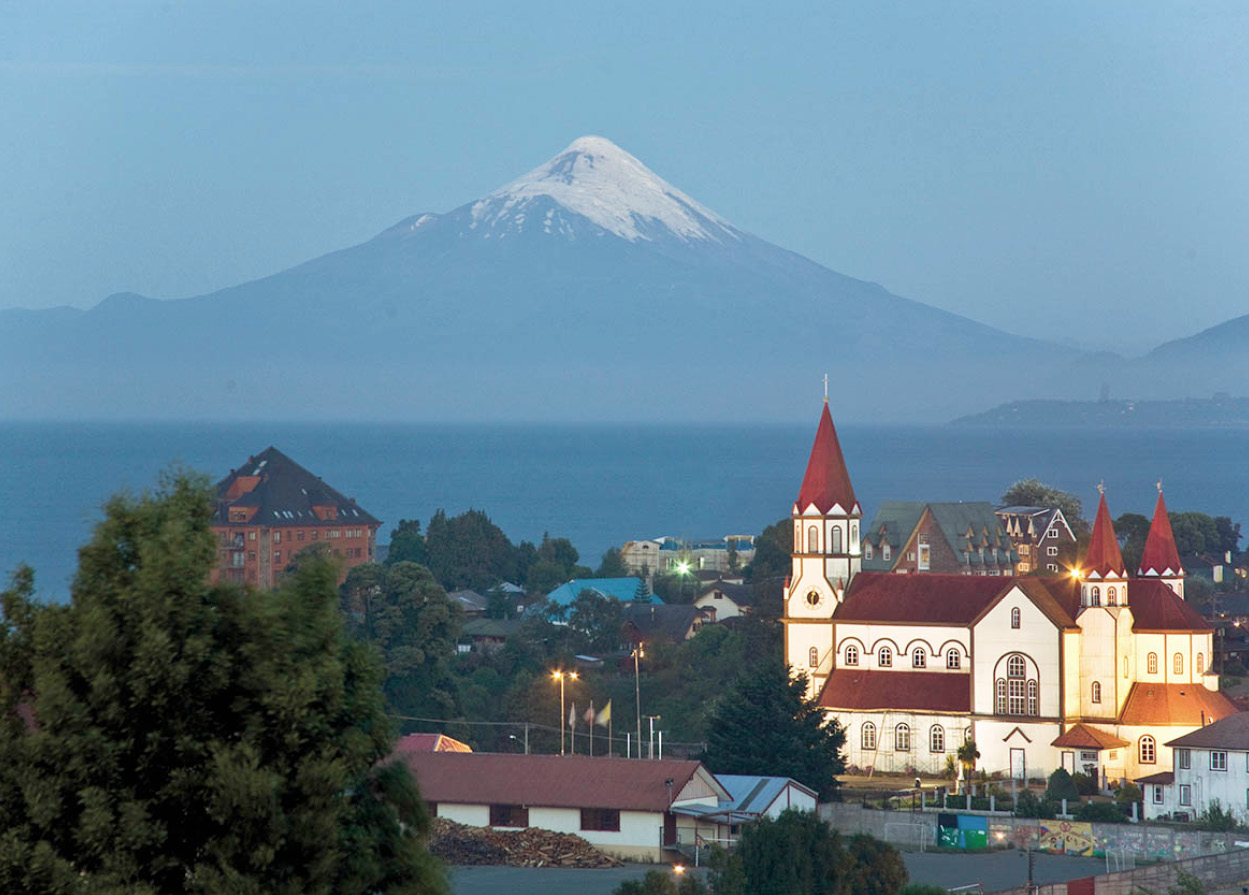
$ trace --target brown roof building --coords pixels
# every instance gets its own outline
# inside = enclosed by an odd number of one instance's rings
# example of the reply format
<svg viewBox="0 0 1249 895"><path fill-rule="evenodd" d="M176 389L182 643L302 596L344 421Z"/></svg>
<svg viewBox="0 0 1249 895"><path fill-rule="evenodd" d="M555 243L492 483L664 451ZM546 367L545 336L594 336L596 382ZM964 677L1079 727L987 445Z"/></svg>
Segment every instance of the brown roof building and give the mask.
<svg viewBox="0 0 1249 895"><path fill-rule="evenodd" d="M229 581L271 589L282 572L300 550L319 545L341 562L340 584L351 567L374 560L376 548L376 532L381 523L363 508L276 449L270 446L217 484L212 529L218 540L218 561L211 578L215 581Z"/></svg>

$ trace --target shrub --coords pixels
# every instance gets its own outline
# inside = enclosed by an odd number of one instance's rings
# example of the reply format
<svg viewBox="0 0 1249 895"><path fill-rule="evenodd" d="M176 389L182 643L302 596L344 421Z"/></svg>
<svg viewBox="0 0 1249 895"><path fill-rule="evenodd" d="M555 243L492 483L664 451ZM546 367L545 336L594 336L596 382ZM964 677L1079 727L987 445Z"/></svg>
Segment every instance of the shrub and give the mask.
<svg viewBox="0 0 1249 895"><path fill-rule="evenodd" d="M1128 818L1120 806L1112 802L1085 802L1074 812L1076 820L1083 821L1114 823L1128 823Z"/></svg>
<svg viewBox="0 0 1249 895"><path fill-rule="evenodd" d="M1207 810L1197 818L1196 826L1203 830L1219 832L1227 832L1235 830L1238 826L1235 816L1231 811L1224 809L1218 799L1211 801Z"/></svg>
<svg viewBox="0 0 1249 895"><path fill-rule="evenodd" d="M1071 776L1071 778L1081 796L1090 796L1099 794L1099 788L1096 776L1078 772Z"/></svg>
<svg viewBox="0 0 1249 895"><path fill-rule="evenodd" d="M1237 677L1242 677L1246 675L1246 668L1244 664L1238 660L1227 661L1222 670L1222 675Z"/></svg>
<svg viewBox="0 0 1249 895"><path fill-rule="evenodd" d="M897 891L897 895L947 895L947 890L943 887L927 883L919 883L913 882L907 884Z"/></svg>
<svg viewBox="0 0 1249 895"><path fill-rule="evenodd" d="M1058 768L1050 775L1045 795L1045 799L1057 805L1065 798L1070 804L1079 801L1080 793L1071 775L1064 768Z"/></svg>
<svg viewBox="0 0 1249 895"><path fill-rule="evenodd" d="M1030 790L1025 790L1017 797L1013 814L1018 817L1046 819L1052 819L1055 815L1054 805L1045 800L1040 799Z"/></svg>

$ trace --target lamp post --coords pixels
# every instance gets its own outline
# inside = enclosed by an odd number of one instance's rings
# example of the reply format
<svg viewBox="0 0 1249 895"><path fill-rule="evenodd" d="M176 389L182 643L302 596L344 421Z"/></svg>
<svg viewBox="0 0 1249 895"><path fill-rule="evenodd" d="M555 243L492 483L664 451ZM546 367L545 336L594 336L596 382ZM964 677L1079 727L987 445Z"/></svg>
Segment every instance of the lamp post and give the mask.
<svg viewBox="0 0 1249 895"><path fill-rule="evenodd" d="M565 728L566 724L565 715L565 681L568 679L577 680L578 676L577 672L571 672L561 670L552 672L552 678L559 681L560 685L560 752L561 756L565 754Z"/></svg>
<svg viewBox="0 0 1249 895"><path fill-rule="evenodd" d="M644 643L638 642L632 652L635 664L635 686L636 708L636 726L637 746L640 758L641 744L641 728L640 699L640 680L639 659L645 656L644 649Z"/></svg>

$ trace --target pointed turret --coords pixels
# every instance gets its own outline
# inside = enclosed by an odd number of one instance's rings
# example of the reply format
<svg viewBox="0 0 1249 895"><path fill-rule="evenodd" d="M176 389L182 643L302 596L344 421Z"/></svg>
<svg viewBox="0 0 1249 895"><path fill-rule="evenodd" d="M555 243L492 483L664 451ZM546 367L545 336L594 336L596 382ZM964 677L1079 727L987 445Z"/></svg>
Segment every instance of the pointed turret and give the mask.
<svg viewBox="0 0 1249 895"><path fill-rule="evenodd" d="M813 504L819 513L828 514L836 508L839 514L848 515L861 513L849 476L826 399L802 485L796 503L796 512L805 513Z"/></svg>
<svg viewBox="0 0 1249 895"><path fill-rule="evenodd" d="M1152 578L1161 578L1178 595L1183 597L1183 579L1185 575L1178 553L1160 485L1154 514L1137 572L1138 576Z"/></svg>
<svg viewBox="0 0 1249 895"><path fill-rule="evenodd" d="M1104 601L1106 605L1127 604L1126 578L1127 574L1103 490L1099 487L1101 494L1089 544L1079 575L1084 579L1081 589L1083 606L1103 606L1103 586L1106 591Z"/></svg>

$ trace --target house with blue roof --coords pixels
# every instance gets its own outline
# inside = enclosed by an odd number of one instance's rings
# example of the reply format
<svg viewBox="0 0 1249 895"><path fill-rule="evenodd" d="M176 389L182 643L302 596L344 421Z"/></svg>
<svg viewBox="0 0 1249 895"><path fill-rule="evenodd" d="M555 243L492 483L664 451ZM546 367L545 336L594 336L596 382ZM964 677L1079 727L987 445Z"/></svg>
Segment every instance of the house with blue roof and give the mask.
<svg viewBox="0 0 1249 895"><path fill-rule="evenodd" d="M705 804L674 807L671 812L688 820L678 825L678 847L686 853L713 845L729 846L739 838L742 825L763 817L775 818L786 810L817 811L818 796L812 789L788 777L719 774L715 777L729 796L713 806Z"/></svg>
<svg viewBox="0 0 1249 895"><path fill-rule="evenodd" d="M662 603L661 598L649 593L644 599L638 596L644 587L640 578L635 577L617 578L574 579L556 588L546 595L547 600L562 607L569 607L583 591L589 591L604 597L616 599L621 602L649 602Z"/></svg>

